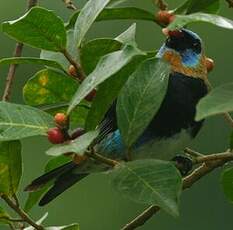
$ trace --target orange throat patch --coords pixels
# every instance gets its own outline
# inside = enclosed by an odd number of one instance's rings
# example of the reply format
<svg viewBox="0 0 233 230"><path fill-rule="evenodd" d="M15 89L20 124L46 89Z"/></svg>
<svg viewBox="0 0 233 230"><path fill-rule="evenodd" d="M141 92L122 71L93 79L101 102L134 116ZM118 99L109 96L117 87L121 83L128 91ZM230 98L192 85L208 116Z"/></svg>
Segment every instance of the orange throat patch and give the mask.
<svg viewBox="0 0 233 230"><path fill-rule="evenodd" d="M180 56L174 52L172 51L166 51L163 56L162 58L169 62L171 65L172 71L175 72L181 73L187 76L195 78L199 78L205 81L207 78L207 69L205 63L205 56L202 52L201 57L201 59L198 65L193 67L187 67L182 64L182 61Z"/></svg>

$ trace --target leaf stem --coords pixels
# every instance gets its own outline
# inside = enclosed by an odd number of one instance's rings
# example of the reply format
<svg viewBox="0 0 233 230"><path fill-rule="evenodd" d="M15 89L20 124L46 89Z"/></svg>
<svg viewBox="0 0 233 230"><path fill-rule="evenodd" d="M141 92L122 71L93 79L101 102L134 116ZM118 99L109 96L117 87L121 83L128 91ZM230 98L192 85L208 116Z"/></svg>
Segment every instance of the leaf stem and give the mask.
<svg viewBox="0 0 233 230"><path fill-rule="evenodd" d="M26 213L11 200L8 196L4 195L1 196L1 197L8 205L10 207L22 218L22 220L26 222L32 226L37 230L44 230L44 227L35 223L30 217L30 215L29 217L27 213Z"/></svg>
<svg viewBox="0 0 233 230"><path fill-rule="evenodd" d="M190 175L186 176L183 180L183 190L189 188L196 182L209 173L215 169L222 166L227 162L233 160L233 152L227 151L226 152L208 155L198 154L196 160L197 163L202 163L202 165L195 169ZM133 230L147 222L153 215L157 213L160 209L158 206L151 206L148 208L121 229L122 230Z"/></svg>
<svg viewBox="0 0 233 230"><path fill-rule="evenodd" d="M77 78L82 82L85 78L85 74L80 64L73 59L72 57L66 49L65 49L61 51L66 58L70 63L72 65L73 65L77 73Z"/></svg>

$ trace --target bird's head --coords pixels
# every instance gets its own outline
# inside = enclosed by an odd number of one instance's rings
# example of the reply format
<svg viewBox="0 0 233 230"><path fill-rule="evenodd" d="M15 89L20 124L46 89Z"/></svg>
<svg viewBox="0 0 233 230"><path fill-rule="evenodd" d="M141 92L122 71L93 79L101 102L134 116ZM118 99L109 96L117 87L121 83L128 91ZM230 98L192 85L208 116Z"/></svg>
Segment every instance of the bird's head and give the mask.
<svg viewBox="0 0 233 230"><path fill-rule="evenodd" d="M164 29L163 31L167 38L165 42L159 51L156 57L162 58L169 62L172 68L172 71L181 73L191 77L197 78L206 79L207 73L205 62L205 56L202 41L200 37L195 33L189 30L185 29L171 31Z"/></svg>

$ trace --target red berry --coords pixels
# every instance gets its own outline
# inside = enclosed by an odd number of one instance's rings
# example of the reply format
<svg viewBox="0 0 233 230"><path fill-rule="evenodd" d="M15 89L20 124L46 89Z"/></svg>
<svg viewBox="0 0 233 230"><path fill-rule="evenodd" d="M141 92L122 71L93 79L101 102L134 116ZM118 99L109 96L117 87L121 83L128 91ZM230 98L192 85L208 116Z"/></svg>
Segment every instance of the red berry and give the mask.
<svg viewBox="0 0 233 230"><path fill-rule="evenodd" d="M160 11L156 14L156 18L160 23L164 25L168 25L173 19L174 21L174 17L173 13L172 13L168 11L164 10L165 11Z"/></svg>
<svg viewBox="0 0 233 230"><path fill-rule="evenodd" d="M205 60L205 64L208 72L212 71L214 67L214 60L210 58L206 58Z"/></svg>
<svg viewBox="0 0 233 230"><path fill-rule="evenodd" d="M85 132L86 131L82 128L80 127L76 129L72 132L71 137L72 140L77 138L84 134Z"/></svg>
<svg viewBox="0 0 233 230"><path fill-rule="evenodd" d="M72 65L70 65L68 69L68 73L73 76L76 77L77 77L77 72L74 66Z"/></svg>
<svg viewBox="0 0 233 230"><path fill-rule="evenodd" d="M65 140L64 136L62 132L59 128L55 127L56 128L52 128L47 131L47 136L49 141L54 144L59 144L64 142Z"/></svg>
<svg viewBox="0 0 233 230"><path fill-rule="evenodd" d="M66 124L67 122L67 116L63 113L57 113L54 117L54 122L55 120L56 124L61 125L61 126Z"/></svg>
<svg viewBox="0 0 233 230"><path fill-rule="evenodd" d="M86 100L90 102L93 101L93 100L96 95L96 91L94 88L85 98Z"/></svg>

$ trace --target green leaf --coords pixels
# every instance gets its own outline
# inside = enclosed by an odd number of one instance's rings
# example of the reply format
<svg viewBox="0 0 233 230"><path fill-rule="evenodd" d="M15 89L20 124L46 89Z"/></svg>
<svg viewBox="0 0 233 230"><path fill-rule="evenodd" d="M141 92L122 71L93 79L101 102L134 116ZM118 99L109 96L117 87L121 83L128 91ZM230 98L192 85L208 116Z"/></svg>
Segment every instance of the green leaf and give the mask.
<svg viewBox="0 0 233 230"><path fill-rule="evenodd" d="M64 26L63 21L51 11L43 8L38 7L34 7L23 16L16 20L12 21L4 22L2 25L3 32L7 33L11 37L19 41L34 47L47 50L58 51L65 49L66 45L66 32Z"/></svg>
<svg viewBox="0 0 233 230"><path fill-rule="evenodd" d="M83 82L80 86L78 90L71 101L67 113L69 114L81 101L86 96L96 87L110 77L117 72L132 60L133 57L139 55L144 55L144 53L135 47L130 45L126 45L122 50L111 53L102 57L100 61L98 63L95 69Z"/></svg>
<svg viewBox="0 0 233 230"><path fill-rule="evenodd" d="M135 57L124 67L118 72L110 78L108 79L99 86L96 97L92 103L91 108L89 111L85 124L86 130L91 130L95 129L102 119L110 106L116 98L118 96L119 92L125 83L128 79L128 78L135 70L140 64L142 62L146 59L155 56L154 52L150 53L149 53L145 56L139 56Z"/></svg>
<svg viewBox="0 0 233 230"><path fill-rule="evenodd" d="M74 44L78 47L80 46L83 39L89 29L95 20L101 12L110 1L111 0L89 0L81 10L79 14L75 23L74 30Z"/></svg>
<svg viewBox="0 0 233 230"><path fill-rule="evenodd" d="M64 69L67 71L70 65L69 61L65 58L63 54L56 52L46 50L42 50L40 54L40 58L43 59L45 59L55 61L60 64L63 68ZM66 49L70 55L71 55L74 60L77 60L78 58L78 49L75 48L74 39L74 32L73 30L69 30L68 32L67 30L67 42Z"/></svg>
<svg viewBox="0 0 233 230"><path fill-rule="evenodd" d="M200 100L197 106L197 110L196 119L198 121L206 117L223 113L233 111L233 83L229 83L215 88L206 96Z"/></svg>
<svg viewBox="0 0 233 230"><path fill-rule="evenodd" d="M220 6L220 0L204 0L206 1L200 0L188 0L185 2L180 6L176 9L174 11L175 14L189 14L198 12L209 13L213 13L211 14L218 13Z"/></svg>
<svg viewBox="0 0 233 230"><path fill-rule="evenodd" d="M155 19L153 14L145 10L139 8L133 7L125 7L123 8L105 8L99 15L95 20L96 21L118 20L139 20L154 21ZM66 26L67 29L73 28L77 19L80 13L80 11L76 11L71 17L69 20L68 24Z"/></svg>
<svg viewBox="0 0 233 230"><path fill-rule="evenodd" d="M137 202L142 203L149 205L158 205L162 209L174 216L179 216L178 205L179 197L181 193L182 185L182 179L180 174L172 162L149 159L146 160L139 160L119 165L111 173L112 179L112 183L115 188L121 195L125 196L130 199Z"/></svg>
<svg viewBox="0 0 233 230"><path fill-rule="evenodd" d="M205 22L227 29L233 29L233 21L229 19L216 15L212 14L198 13L193 13L195 14L185 15L176 15L175 20L167 27L169 30L173 30L180 29L187 25L188 24L196 22Z"/></svg>
<svg viewBox="0 0 233 230"><path fill-rule="evenodd" d="M80 230L79 225L80 224L69 224L71 225L61 226L52 227L48 227L44 230Z"/></svg>
<svg viewBox="0 0 233 230"><path fill-rule="evenodd" d="M51 69L43 69L35 74L31 79L29 79L23 89L24 102L32 106L45 105L59 103L69 102L76 91L78 87L78 82L64 73L55 71Z"/></svg>
<svg viewBox="0 0 233 230"><path fill-rule="evenodd" d="M34 192L30 192L24 206L24 210L27 212L29 212L33 207L33 206L37 204L37 203L43 195L44 194L47 192L50 186L50 183L47 184L39 190ZM70 160L70 158L62 155L63 156L54 157L48 161L45 167L44 173L45 171L45 173L54 169L64 164L69 162Z"/></svg>
<svg viewBox="0 0 233 230"><path fill-rule="evenodd" d="M22 174L22 166L21 149L21 145L20 141L11 141L7 142L0 142L0 192L1 196L2 194L10 196L16 193L17 192L20 181Z"/></svg>
<svg viewBox="0 0 233 230"><path fill-rule="evenodd" d="M160 107L166 92L169 76L170 70L170 66L166 63L156 58L152 58L147 60L141 64L139 68L132 74L127 82L122 89L118 98L117 103L117 109L118 125L124 141L129 148L137 139L147 126Z"/></svg>
<svg viewBox="0 0 233 230"><path fill-rule="evenodd" d="M90 41L82 46L80 53L80 58L82 66L86 74L90 74L95 68L101 57L107 54L118 50L122 47L122 43L113 39L103 38L99 38L101 39L95 39Z"/></svg>
<svg viewBox="0 0 233 230"><path fill-rule="evenodd" d="M109 4L108 3L107 7L114 7L128 0L111 0Z"/></svg>
<svg viewBox="0 0 233 230"><path fill-rule="evenodd" d="M46 151L47 154L53 156L58 156L66 153L73 152L79 155L83 155L84 154L86 150L97 136L98 136L98 131L91 131L89 132L88 132L76 139L68 143L57 145L52 147Z"/></svg>
<svg viewBox="0 0 233 230"><path fill-rule="evenodd" d="M50 60L42 59L38 58L26 57L14 57L12 58L4 58L0 60L0 64L35 64L42 65L58 69L64 71L65 71L61 65L58 62Z"/></svg>
<svg viewBox="0 0 233 230"><path fill-rule="evenodd" d="M48 129L54 126L53 121L53 117L46 113L38 109L28 106L10 103L4 102L0 102L0 141L4 141L21 139L27 137L38 135L45 135Z"/></svg>
<svg viewBox="0 0 233 230"><path fill-rule="evenodd" d="M221 184L225 195L230 202L233 202L233 167L228 167L230 168L226 168L222 173L221 178Z"/></svg>
<svg viewBox="0 0 233 230"><path fill-rule="evenodd" d="M136 40L136 23L135 23L131 25L126 31L119 35L116 39L117 40L122 43L125 44L129 44L136 45L135 38Z"/></svg>

